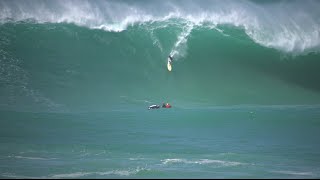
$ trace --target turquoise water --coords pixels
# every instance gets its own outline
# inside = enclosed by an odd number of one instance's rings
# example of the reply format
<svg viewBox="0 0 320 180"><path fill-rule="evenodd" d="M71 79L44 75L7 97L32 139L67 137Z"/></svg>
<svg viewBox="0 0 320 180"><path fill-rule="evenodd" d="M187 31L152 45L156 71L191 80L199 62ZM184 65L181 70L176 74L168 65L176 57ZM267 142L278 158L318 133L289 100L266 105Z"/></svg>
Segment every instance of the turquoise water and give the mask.
<svg viewBox="0 0 320 180"><path fill-rule="evenodd" d="M319 142L320 118L319 51L320 40L319 1L200 1L124 1L29 1L0 1L0 167L0 178L222 178L319 178L320 147ZM172 109L147 110L149 105L170 102ZM169 53L174 56L172 73L165 69Z"/></svg>
<svg viewBox="0 0 320 180"><path fill-rule="evenodd" d="M246 108L224 108L183 110L179 109L161 110L154 111L140 110L93 113L61 114L41 113L1 112L2 121L1 142L1 173L2 178L132 178L276 178L319 178L319 142L318 137L320 124L318 108L304 107L248 107Z"/></svg>

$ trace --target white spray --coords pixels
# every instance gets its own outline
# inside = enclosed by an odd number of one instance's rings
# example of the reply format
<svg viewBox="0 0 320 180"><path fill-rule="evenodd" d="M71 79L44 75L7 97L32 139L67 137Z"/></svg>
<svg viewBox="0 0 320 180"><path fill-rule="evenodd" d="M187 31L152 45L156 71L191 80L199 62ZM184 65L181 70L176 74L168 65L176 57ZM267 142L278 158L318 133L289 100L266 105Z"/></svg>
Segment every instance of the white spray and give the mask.
<svg viewBox="0 0 320 180"><path fill-rule="evenodd" d="M194 25L190 23L186 26L184 26L182 31L172 49L169 56L174 57L174 59L178 59L185 56L187 53L187 43L188 37L190 34L194 26Z"/></svg>

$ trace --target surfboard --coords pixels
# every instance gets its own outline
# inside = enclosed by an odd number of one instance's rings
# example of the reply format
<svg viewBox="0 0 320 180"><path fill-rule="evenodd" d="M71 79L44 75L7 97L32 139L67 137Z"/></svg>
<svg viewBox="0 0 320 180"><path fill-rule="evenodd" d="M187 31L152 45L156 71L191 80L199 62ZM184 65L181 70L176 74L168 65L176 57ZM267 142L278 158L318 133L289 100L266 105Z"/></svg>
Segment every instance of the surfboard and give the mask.
<svg viewBox="0 0 320 180"><path fill-rule="evenodd" d="M168 71L171 71L172 69L171 62L170 64L170 59L168 57L167 67Z"/></svg>

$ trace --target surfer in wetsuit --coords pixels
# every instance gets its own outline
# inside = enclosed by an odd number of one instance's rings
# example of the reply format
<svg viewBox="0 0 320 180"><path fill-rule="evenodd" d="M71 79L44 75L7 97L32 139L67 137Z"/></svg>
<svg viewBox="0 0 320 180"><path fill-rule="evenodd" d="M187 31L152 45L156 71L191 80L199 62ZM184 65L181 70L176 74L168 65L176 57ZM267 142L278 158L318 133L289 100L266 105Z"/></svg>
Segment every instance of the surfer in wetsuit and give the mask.
<svg viewBox="0 0 320 180"><path fill-rule="evenodd" d="M169 61L170 65L172 63L173 57L170 55L168 56L170 60Z"/></svg>

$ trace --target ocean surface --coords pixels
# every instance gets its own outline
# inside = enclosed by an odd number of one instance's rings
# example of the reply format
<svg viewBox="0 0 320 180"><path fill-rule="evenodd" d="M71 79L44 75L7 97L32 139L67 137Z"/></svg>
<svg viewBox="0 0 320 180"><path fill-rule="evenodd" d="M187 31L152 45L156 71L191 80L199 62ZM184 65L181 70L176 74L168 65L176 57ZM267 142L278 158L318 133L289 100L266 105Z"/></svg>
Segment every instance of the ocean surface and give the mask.
<svg viewBox="0 0 320 180"><path fill-rule="evenodd" d="M110 1L90 0L54 0L0 0L0 178L296 178L320 178L320 1L284 1L280 0L236 1L140 0L135 1L125 0ZM170 103L173 107L148 110L148 105ZM172 72L167 71L167 55L173 55Z"/></svg>

